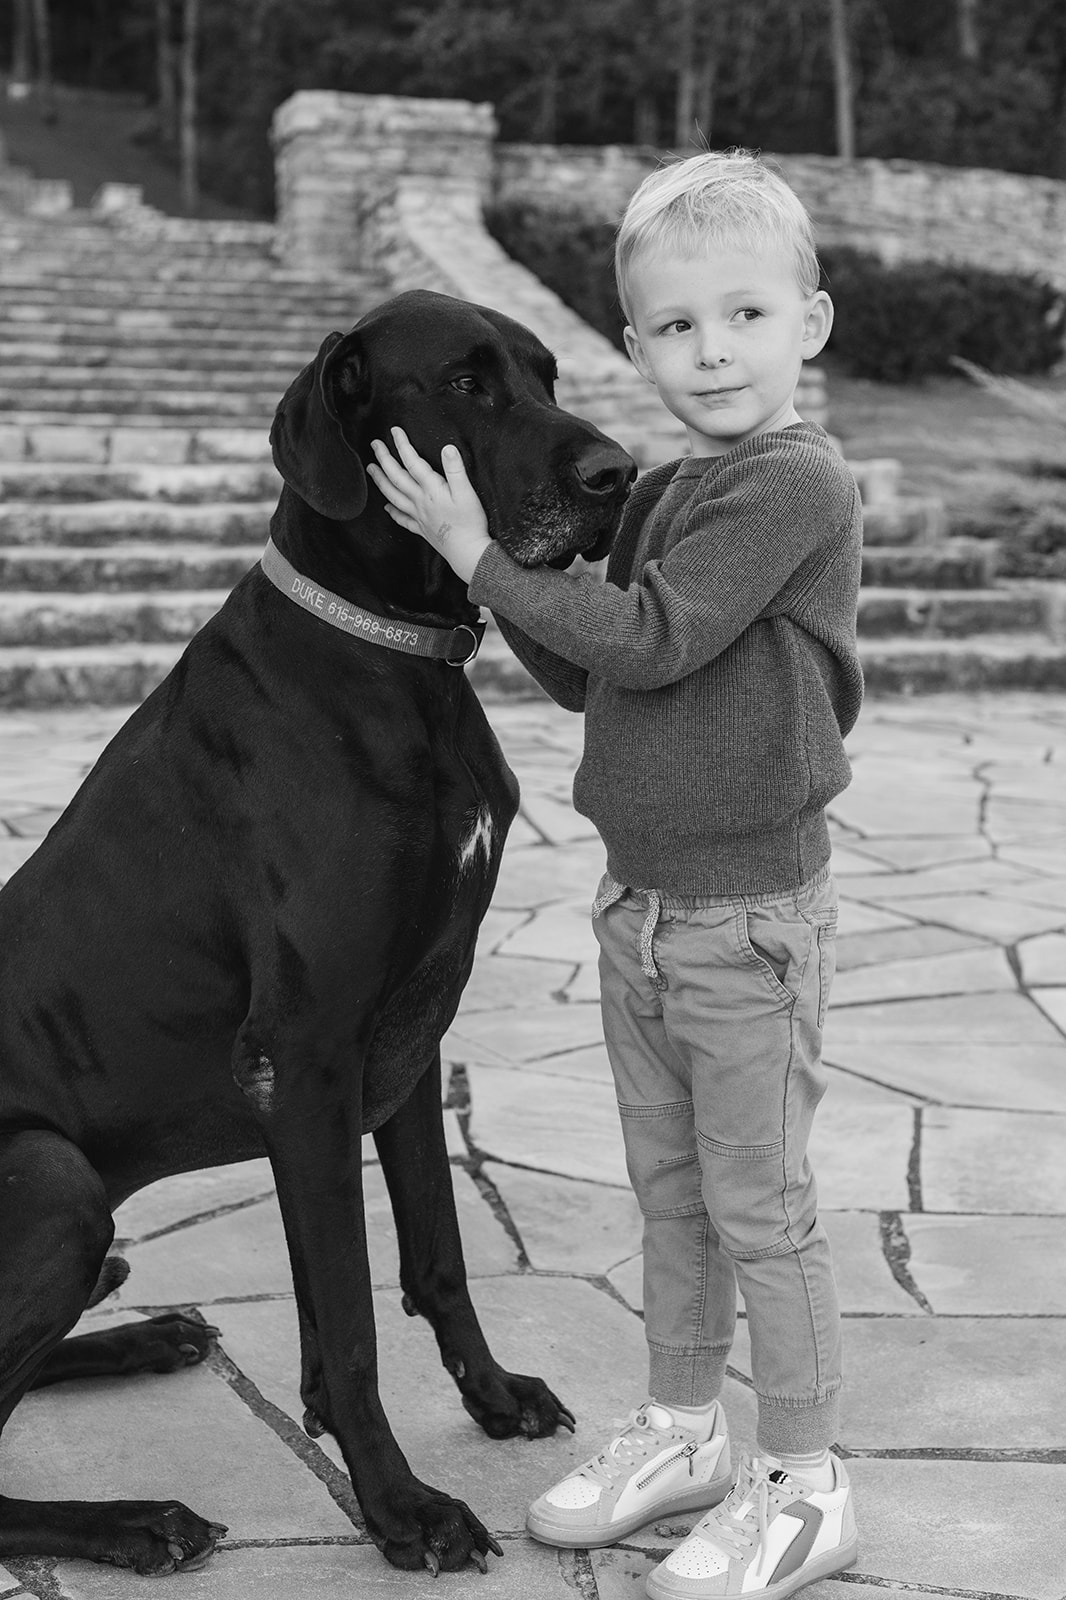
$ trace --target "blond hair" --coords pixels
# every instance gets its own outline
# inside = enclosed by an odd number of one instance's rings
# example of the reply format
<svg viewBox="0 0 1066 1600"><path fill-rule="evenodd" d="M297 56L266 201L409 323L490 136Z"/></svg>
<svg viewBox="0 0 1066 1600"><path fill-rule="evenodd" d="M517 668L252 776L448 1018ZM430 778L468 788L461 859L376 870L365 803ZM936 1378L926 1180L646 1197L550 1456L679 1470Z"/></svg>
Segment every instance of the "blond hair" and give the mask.
<svg viewBox="0 0 1066 1600"><path fill-rule="evenodd" d="M709 246L738 245L755 250L782 249L793 253L799 287L807 296L817 291L820 275L811 218L792 188L755 153L739 148L726 151L708 151L665 165L647 176L631 197L615 238L615 271L619 300L629 320L628 275L635 256L655 248L694 257Z"/></svg>

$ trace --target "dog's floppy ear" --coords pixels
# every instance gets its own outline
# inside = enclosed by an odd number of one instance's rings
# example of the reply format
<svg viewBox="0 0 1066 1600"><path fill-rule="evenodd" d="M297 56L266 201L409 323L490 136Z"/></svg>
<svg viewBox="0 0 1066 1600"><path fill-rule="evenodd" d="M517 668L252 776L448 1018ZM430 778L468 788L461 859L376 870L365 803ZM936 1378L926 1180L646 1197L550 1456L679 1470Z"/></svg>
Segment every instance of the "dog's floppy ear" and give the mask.
<svg viewBox="0 0 1066 1600"><path fill-rule="evenodd" d="M278 407L270 432L273 460L285 482L312 508L331 520L344 521L360 515L367 501L367 482L362 460L346 439L337 410L335 389L338 384L350 395L356 398L365 381L361 339L355 331L346 335L331 332L323 342L314 362L303 369L287 390Z"/></svg>

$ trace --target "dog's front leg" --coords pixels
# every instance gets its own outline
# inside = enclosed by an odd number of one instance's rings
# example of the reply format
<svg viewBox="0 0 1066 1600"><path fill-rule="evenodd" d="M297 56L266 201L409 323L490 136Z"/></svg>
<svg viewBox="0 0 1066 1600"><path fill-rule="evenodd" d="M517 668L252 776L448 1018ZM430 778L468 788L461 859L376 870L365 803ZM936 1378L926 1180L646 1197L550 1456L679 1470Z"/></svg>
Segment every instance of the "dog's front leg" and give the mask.
<svg viewBox="0 0 1066 1600"><path fill-rule="evenodd" d="M370 1535L392 1565L408 1569L456 1569L471 1560L484 1570L487 1551L503 1551L465 1504L415 1478L389 1426L378 1393L377 1353L361 1179L361 1120L357 1100L346 1086L359 1075L314 1058L313 1046L296 1053L290 1046L275 1050L276 1061L257 1049L249 1060L242 1050L234 1073L255 1107L273 1168L302 1314L312 1330L320 1366L321 1410L342 1451Z"/></svg>
<svg viewBox="0 0 1066 1600"><path fill-rule="evenodd" d="M572 1413L538 1377L508 1372L492 1357L469 1294L441 1113L441 1072L439 1052L405 1103L374 1135L391 1200L399 1238L401 1283L405 1309L426 1316L436 1335L444 1365L458 1384L465 1408L492 1438L522 1434L531 1438L549 1435L560 1426L575 1428Z"/></svg>

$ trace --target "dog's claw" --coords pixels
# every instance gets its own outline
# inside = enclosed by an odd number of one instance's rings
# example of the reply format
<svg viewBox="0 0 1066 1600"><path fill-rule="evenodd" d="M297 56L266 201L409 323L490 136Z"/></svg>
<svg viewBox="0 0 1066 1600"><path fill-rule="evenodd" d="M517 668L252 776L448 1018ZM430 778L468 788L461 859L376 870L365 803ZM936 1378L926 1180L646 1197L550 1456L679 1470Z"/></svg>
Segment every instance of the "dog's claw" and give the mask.
<svg viewBox="0 0 1066 1600"><path fill-rule="evenodd" d="M327 1432L326 1426L318 1416L309 1408L304 1411L303 1422L303 1429L310 1438L317 1439Z"/></svg>
<svg viewBox="0 0 1066 1600"><path fill-rule="evenodd" d="M480 1551L473 1550L470 1558L478 1569L483 1574L487 1574L488 1570L488 1564L486 1558Z"/></svg>
<svg viewBox="0 0 1066 1600"><path fill-rule="evenodd" d="M425 1551L423 1555L424 1566L431 1572L435 1579L439 1576L440 1568L440 1563L438 1557L431 1551Z"/></svg>
<svg viewBox="0 0 1066 1600"><path fill-rule="evenodd" d="M504 1554L504 1550L497 1540L490 1535L486 1535L489 1548L498 1558L503 1558Z"/></svg>

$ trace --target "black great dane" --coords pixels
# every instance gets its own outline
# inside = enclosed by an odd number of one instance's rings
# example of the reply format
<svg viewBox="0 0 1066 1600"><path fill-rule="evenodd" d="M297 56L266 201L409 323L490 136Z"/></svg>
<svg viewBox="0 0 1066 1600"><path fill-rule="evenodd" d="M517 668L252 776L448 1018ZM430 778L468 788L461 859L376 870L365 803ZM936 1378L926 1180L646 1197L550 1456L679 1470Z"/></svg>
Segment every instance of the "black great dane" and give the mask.
<svg viewBox="0 0 1066 1600"><path fill-rule="evenodd" d="M574 1418L540 1379L503 1371L488 1349L467 1289L441 1118L440 1040L456 1011L517 799L517 786L462 669L481 631L464 586L425 542L396 528L363 471L371 439L398 422L426 459L457 442L500 544L526 565L605 554L635 469L626 452L553 402L554 359L528 330L499 313L424 291L387 301L346 334L332 333L280 402L270 439L284 483L266 554L112 741L58 824L0 895L0 1426L28 1388L71 1376L175 1368L206 1354L215 1330L178 1313L65 1340L84 1310L121 1281L125 1265L108 1255L115 1207L138 1188L169 1175L268 1154L276 1181L298 1305L305 1427L338 1439L370 1536L399 1568L457 1568L500 1548L465 1504L417 1479L400 1450L380 1403L361 1179L361 1135L373 1131L397 1223L404 1308L427 1317L467 1410L491 1437L547 1435ZM0 1496L0 1554L82 1557L152 1573L199 1565L225 1530L176 1502L33 1502Z"/></svg>

